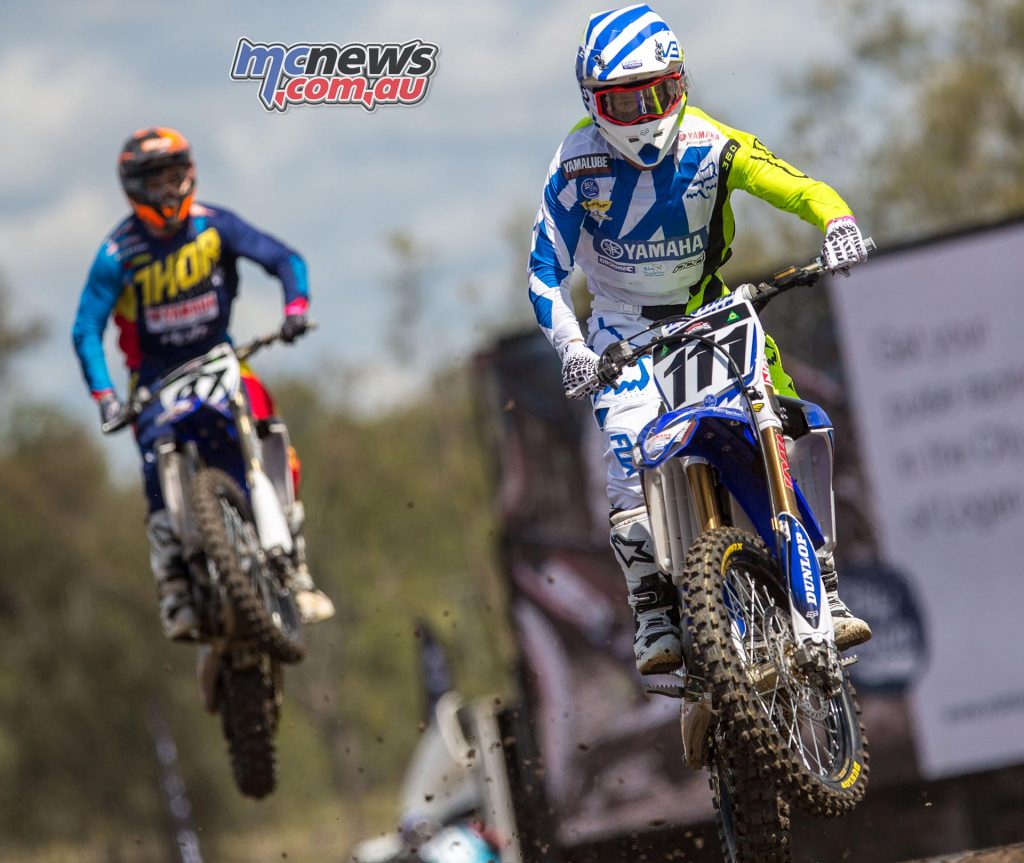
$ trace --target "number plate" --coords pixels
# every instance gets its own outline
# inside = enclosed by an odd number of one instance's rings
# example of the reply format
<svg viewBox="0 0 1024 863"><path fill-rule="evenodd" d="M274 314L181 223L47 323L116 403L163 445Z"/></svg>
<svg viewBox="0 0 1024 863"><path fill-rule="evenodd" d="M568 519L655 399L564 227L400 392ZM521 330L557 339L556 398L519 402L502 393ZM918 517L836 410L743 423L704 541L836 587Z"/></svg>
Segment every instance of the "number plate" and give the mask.
<svg viewBox="0 0 1024 863"><path fill-rule="evenodd" d="M733 389L738 397L734 375L721 351L697 341L680 342L655 349L653 370L655 381L665 401L672 407L699 404L711 397L716 404ZM758 346L763 340L762 330L749 302L738 301L732 305L712 311L702 317L681 323L668 324L663 330L664 334L679 333L702 336L715 342L725 350L739 369L745 382L749 383L757 366Z"/></svg>
<svg viewBox="0 0 1024 863"><path fill-rule="evenodd" d="M174 377L162 386L159 394L160 402L165 409L169 409L178 402L195 399L205 403L218 404L227 400L237 391L240 384L241 375L240 364L230 347L225 346L213 350L199 365L188 364L179 377Z"/></svg>

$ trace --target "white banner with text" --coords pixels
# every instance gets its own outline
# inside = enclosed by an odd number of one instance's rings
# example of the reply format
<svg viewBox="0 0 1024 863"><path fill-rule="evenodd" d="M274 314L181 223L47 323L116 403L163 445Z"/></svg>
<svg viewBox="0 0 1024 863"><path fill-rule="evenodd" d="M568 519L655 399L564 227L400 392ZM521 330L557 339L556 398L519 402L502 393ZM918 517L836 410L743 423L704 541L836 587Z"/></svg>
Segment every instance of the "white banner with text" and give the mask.
<svg viewBox="0 0 1024 863"><path fill-rule="evenodd" d="M921 774L931 779L1024 762L1024 664L1020 657L1024 591L1024 220L876 256L847 279L832 278L830 286L862 457L872 491L880 552L911 584L922 608L929 658L911 691Z"/></svg>

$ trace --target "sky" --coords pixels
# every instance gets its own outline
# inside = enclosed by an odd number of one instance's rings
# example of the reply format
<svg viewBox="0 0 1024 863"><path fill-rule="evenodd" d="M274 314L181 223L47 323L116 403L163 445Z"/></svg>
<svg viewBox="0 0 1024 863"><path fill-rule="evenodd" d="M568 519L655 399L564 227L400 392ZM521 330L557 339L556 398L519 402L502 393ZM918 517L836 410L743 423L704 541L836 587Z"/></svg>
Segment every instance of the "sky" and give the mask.
<svg viewBox="0 0 1024 863"><path fill-rule="evenodd" d="M354 410L374 410L407 398L430 370L473 354L512 307L529 316L524 273L530 226L550 160L563 135L584 114L573 72L577 41L590 14L608 7L602 3L481 0L475 4L389 0L373 3L178 2L172 5L103 0L82 4L5 0L0 35L0 110L4 129L0 170L0 272L12 291L14 320L42 319L48 338L17 364L13 390L92 419L94 413L70 346L70 329L84 277L102 239L128 210L115 175L115 158L126 135L149 124L175 126L191 140L197 166L199 199L227 207L297 248L308 261L318 331L293 348L257 360L257 371L314 377L329 391L347 369L344 397ZM784 83L811 63L828 59L841 45L841 19L816 0L651 3L680 37L693 86L691 100L731 125L751 130L784 155L787 139ZM371 114L356 106L297 107L282 115L262 110L255 82L232 81L228 70L241 37L257 42L404 42L416 38L439 45L437 67L424 102L410 107L381 107ZM426 260L413 344L395 344L397 266L387 238L398 230L414 237ZM277 327L282 313L278 286L253 265L245 265L232 328L237 340ZM112 342L107 355L116 381L124 380Z"/></svg>

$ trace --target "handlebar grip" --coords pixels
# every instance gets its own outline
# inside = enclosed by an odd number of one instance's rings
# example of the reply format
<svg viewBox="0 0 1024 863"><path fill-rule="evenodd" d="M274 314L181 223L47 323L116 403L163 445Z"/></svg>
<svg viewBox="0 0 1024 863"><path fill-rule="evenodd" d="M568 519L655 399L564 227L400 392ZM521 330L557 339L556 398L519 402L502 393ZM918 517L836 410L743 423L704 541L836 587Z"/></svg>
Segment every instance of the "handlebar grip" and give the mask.
<svg viewBox="0 0 1024 863"><path fill-rule="evenodd" d="M124 412L112 421L101 425L101 430L103 434L112 434L126 427L132 422L135 417L129 412Z"/></svg>
<svg viewBox="0 0 1024 863"><path fill-rule="evenodd" d="M153 402L155 397L148 387L140 386L134 393L132 397L124 406L120 414L110 422L101 424L101 433L108 434L116 432L132 424L141 414L146 407Z"/></svg>
<svg viewBox="0 0 1024 863"><path fill-rule="evenodd" d="M571 399L581 398L594 383L600 382L600 378L597 376L579 384L574 387L567 392L567 397Z"/></svg>

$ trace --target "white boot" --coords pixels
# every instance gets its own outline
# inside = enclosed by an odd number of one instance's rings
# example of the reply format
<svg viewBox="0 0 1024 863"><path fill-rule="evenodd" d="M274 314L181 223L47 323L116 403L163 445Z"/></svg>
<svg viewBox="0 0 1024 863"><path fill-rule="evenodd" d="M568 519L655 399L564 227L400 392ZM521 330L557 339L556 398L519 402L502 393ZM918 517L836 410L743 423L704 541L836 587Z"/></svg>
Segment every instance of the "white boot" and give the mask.
<svg viewBox="0 0 1024 863"><path fill-rule="evenodd" d="M819 557L822 580L833 621L837 649L842 651L866 642L871 638L872 632L867 622L855 616L838 595L838 575L835 568L834 557L830 552Z"/></svg>
<svg viewBox="0 0 1024 863"><path fill-rule="evenodd" d="M335 614L335 607L330 598L315 586L308 568L305 551L305 542L302 533L305 516L302 501L294 501L288 513L288 522L293 540L293 551L292 556L293 570L290 585L295 592L295 598L303 624L311 624L327 620Z"/></svg>
<svg viewBox="0 0 1024 863"><path fill-rule="evenodd" d="M198 626L198 617L192 603L186 566L182 556L182 546L174 532L166 508L152 513L148 518L146 528L151 550L150 561L158 592L160 617L165 636L171 640L185 640L195 637Z"/></svg>
<svg viewBox="0 0 1024 863"><path fill-rule="evenodd" d="M624 574L629 592L629 602L633 610L635 627L634 650L637 669L643 674L666 673L679 668L683 662L679 623L679 611L675 587L668 578L658 570L647 514L644 507L612 514L610 541Z"/></svg>

